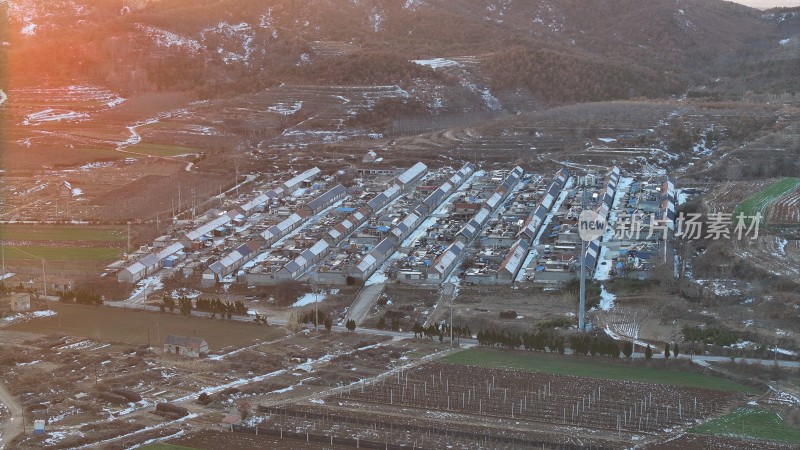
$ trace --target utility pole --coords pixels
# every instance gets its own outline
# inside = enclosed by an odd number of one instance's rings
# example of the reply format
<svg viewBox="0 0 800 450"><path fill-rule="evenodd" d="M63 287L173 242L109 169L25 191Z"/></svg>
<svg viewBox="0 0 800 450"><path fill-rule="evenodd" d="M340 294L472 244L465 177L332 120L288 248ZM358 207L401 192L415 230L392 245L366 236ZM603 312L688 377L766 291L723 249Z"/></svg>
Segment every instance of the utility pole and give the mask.
<svg viewBox="0 0 800 450"><path fill-rule="evenodd" d="M45 260L46 259L42 258L43 282L44 288L44 296L47 297L47 284L46 277L45 264Z"/></svg>
<svg viewBox="0 0 800 450"><path fill-rule="evenodd" d="M580 272L580 291L579 314L579 331L584 333L585 329L585 281L585 264L586 242L585 240L581 238ZM581 203L582 207L582 214L586 207L586 179L585 176L582 185L582 199Z"/></svg>
<svg viewBox="0 0 800 450"><path fill-rule="evenodd" d="M318 320L319 316L318 313L318 309L319 293L316 287L316 285L312 284L312 289L314 293L315 297L315 310L314 308L315 314L314 320L315 328L315 333L318 333Z"/></svg>
<svg viewBox="0 0 800 450"><path fill-rule="evenodd" d="M0 243L0 252L2 256L2 266L3 276L2 283L4 284L5 277L6 273L5 263L4 254L4 243Z"/></svg>
<svg viewBox="0 0 800 450"><path fill-rule="evenodd" d="M130 222L128 222L127 225L127 246L126 250L129 254L130 252L130 235L131 237L130 228Z"/></svg>
<svg viewBox="0 0 800 450"><path fill-rule="evenodd" d="M239 153L240 149L237 145L235 160L235 181L234 185L236 190L236 197L238 200L239 196L239 169L240 157Z"/></svg>
<svg viewBox="0 0 800 450"><path fill-rule="evenodd" d="M450 329L450 347L453 347L453 312L454 302L455 298L454 295L451 295L450 306L450 321L449 325Z"/></svg>

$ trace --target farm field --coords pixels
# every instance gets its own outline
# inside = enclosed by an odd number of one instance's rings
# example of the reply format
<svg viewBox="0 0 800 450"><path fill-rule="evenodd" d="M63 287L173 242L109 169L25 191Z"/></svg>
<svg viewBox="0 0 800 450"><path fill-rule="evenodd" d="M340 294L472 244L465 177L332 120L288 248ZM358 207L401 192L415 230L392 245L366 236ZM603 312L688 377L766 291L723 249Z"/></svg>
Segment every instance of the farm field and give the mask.
<svg viewBox="0 0 800 450"><path fill-rule="evenodd" d="M800 445L800 428L787 425L776 413L764 410L748 408L739 408L728 414L691 429L690 431L696 433L719 435L737 438L763 439L767 440L787 442Z"/></svg>
<svg viewBox="0 0 800 450"><path fill-rule="evenodd" d="M595 377L540 373L505 368L465 367L445 362L432 362L420 366L396 371L385 376L336 389L327 398L310 400L313 405L298 404L275 408L269 407L259 408L260 412L269 414L269 419L259 425L262 435L279 429L287 431L304 430L321 436L352 437L396 444L429 448L474 448L476 441L483 447L500 448L532 448L575 445L615 448L633 441L643 445L642 434L648 440L698 420L706 420L724 412L729 405L742 397L742 393L626 380L608 380Z"/></svg>
<svg viewBox="0 0 800 450"><path fill-rule="evenodd" d="M295 449L299 448L313 450L334 450L352 448L348 446L333 446L329 444L316 442L307 442L303 440L289 439L282 439L274 437L249 435L250 434L224 432L209 430L205 430L185 435L172 441L181 445L158 444L151 446L139 447L145 450L177 450L233 448L246 450L277 449Z"/></svg>
<svg viewBox="0 0 800 450"><path fill-rule="evenodd" d="M147 445L140 447L141 449L146 450L192 450L196 447L191 447L162 443L153 444Z"/></svg>
<svg viewBox="0 0 800 450"><path fill-rule="evenodd" d="M112 226L106 227L84 226L42 225L20 224L5 224L0 226L0 238L7 241L11 240L30 241L105 241L124 242L127 238L125 227L116 227Z"/></svg>
<svg viewBox="0 0 800 450"><path fill-rule="evenodd" d="M91 247L74 247L27 246L19 248L13 247L6 247L4 251L6 259L10 261L19 260L44 259L48 261L110 261L119 257L122 253L123 249L117 248Z"/></svg>
<svg viewBox="0 0 800 450"><path fill-rule="evenodd" d="M560 375L572 375L579 373L583 376L622 381L637 381L658 384L738 392L753 392L752 388L720 378L695 373L626 364L621 360L617 362L604 361L602 357L589 360L572 356L550 355L540 353L516 351L512 352L485 348L474 348L448 356L443 360L448 363L480 367L512 369Z"/></svg>
<svg viewBox="0 0 800 450"><path fill-rule="evenodd" d="M108 307L95 307L65 304L53 304L51 309L55 310L57 315L53 317L39 318L22 323L13 324L6 329L13 331L21 331L46 335L53 334L61 334L92 339L100 341L121 342L132 344L147 344L149 335L151 344L158 343L169 334L203 337L208 343L210 350L214 351L229 346L243 346L257 339L264 341L279 337L283 334L279 328L267 327L227 320L193 317L185 317L174 314L165 314Z"/></svg>
<svg viewBox="0 0 800 450"><path fill-rule="evenodd" d="M767 218L768 223L776 225L780 224L795 225L800 224L800 188L787 193L770 205Z"/></svg>
<svg viewBox="0 0 800 450"><path fill-rule="evenodd" d="M767 217L767 208L777 200L800 186L800 178L793 178L787 177L768 186L750 196L737 205L733 214L734 222L737 216L742 212L748 218L760 213L762 217Z"/></svg>

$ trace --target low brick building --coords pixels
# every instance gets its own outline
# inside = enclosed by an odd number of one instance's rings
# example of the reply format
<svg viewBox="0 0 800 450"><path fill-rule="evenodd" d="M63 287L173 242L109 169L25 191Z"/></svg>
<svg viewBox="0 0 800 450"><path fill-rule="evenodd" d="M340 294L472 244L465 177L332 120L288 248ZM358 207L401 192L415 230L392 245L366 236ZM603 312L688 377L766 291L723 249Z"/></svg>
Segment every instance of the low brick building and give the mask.
<svg viewBox="0 0 800 450"><path fill-rule="evenodd" d="M189 337L173 335L168 335L165 340L164 345L164 354L173 354L197 358L208 354L208 344L204 339L195 337Z"/></svg>

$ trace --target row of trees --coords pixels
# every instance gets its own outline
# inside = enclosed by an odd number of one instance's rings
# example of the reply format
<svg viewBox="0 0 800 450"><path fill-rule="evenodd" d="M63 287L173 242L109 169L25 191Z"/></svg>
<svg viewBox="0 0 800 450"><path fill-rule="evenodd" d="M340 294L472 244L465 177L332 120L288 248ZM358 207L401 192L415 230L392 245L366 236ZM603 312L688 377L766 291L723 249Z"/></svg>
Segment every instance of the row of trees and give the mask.
<svg viewBox="0 0 800 450"><path fill-rule="evenodd" d="M214 313L217 312L221 313L225 311L226 315L229 310L233 314L243 316L247 315L247 308L242 301L238 300L232 303L228 301L223 302L218 298L212 299L200 298L195 301L195 308L199 311Z"/></svg>
<svg viewBox="0 0 800 450"><path fill-rule="evenodd" d="M316 309L316 318L313 311L310 311L298 317L299 323L310 323L318 327L322 323L326 329L326 330L331 331L333 323L331 316Z"/></svg>
<svg viewBox="0 0 800 450"><path fill-rule="evenodd" d="M444 336L452 334L453 338L459 340L463 337L471 337L471 329L465 325L457 325L453 326L451 331L451 325L443 323L439 325L431 324L426 327L418 322L415 322L412 328L415 338L424 336L425 337L431 339L438 336L440 342L444 340Z"/></svg>
<svg viewBox="0 0 800 450"><path fill-rule="evenodd" d="M499 332L492 330L480 330L477 335L479 345L494 346L515 349L523 346L525 350L547 351L556 352L563 354L565 350L565 341L563 337L555 334L542 331L541 330L535 333L508 333L504 331Z"/></svg>
<svg viewBox="0 0 800 450"><path fill-rule="evenodd" d="M584 355L589 354L593 356L599 354L603 356L619 357L621 351L618 343L610 337L604 334L579 334L570 337L570 342L573 352ZM627 358L632 354L632 344L626 341L624 351Z"/></svg>
<svg viewBox="0 0 800 450"><path fill-rule="evenodd" d="M393 317L395 318L391 318L391 330L394 331L398 331L400 328L399 318ZM376 328L382 330L386 328L386 320L385 316L381 316L378 321L376 325Z"/></svg>
<svg viewBox="0 0 800 450"><path fill-rule="evenodd" d="M99 294L81 289L78 290L61 292L60 301L66 303L74 303L88 305L103 305L103 297Z"/></svg>
<svg viewBox="0 0 800 450"><path fill-rule="evenodd" d="M248 313L247 307L240 301L233 302L227 301L222 301L218 298L212 299L200 298L193 304L192 300L185 296L181 296L177 300L168 294L163 297L162 301L159 306L162 313L168 309L172 313L177 307L182 315L190 316L193 309L194 310L211 313L211 317L214 318L219 314L221 318L231 319L235 315L246 316ZM256 314L256 322L262 323L266 323L266 318Z"/></svg>
<svg viewBox="0 0 800 450"><path fill-rule="evenodd" d="M515 333L499 332L492 330L480 330L477 335L479 345L492 346L499 346L505 348L516 349L522 347L526 350L558 352L562 355L565 351L565 340L563 336L541 330L534 333ZM617 358L622 354L629 359L633 353L633 343L625 340L621 349L618 342L609 336L597 333L599 334L578 334L570 337L570 344L572 351L576 354L584 355L588 354L606 356ZM680 351L678 343L674 342L671 347L669 343L665 344L664 354L665 360L671 356L677 357ZM649 345L645 349L645 359L650 360L653 355L653 348Z"/></svg>

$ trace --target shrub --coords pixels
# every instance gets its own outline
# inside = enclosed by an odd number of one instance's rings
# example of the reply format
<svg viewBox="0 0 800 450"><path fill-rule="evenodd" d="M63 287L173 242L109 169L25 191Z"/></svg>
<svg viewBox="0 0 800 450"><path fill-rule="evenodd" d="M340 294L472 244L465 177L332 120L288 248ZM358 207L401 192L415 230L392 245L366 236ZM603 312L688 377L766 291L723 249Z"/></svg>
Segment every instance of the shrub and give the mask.
<svg viewBox="0 0 800 450"><path fill-rule="evenodd" d="M516 319L517 315L516 311L514 310L501 310L499 314L499 318L502 319Z"/></svg>

